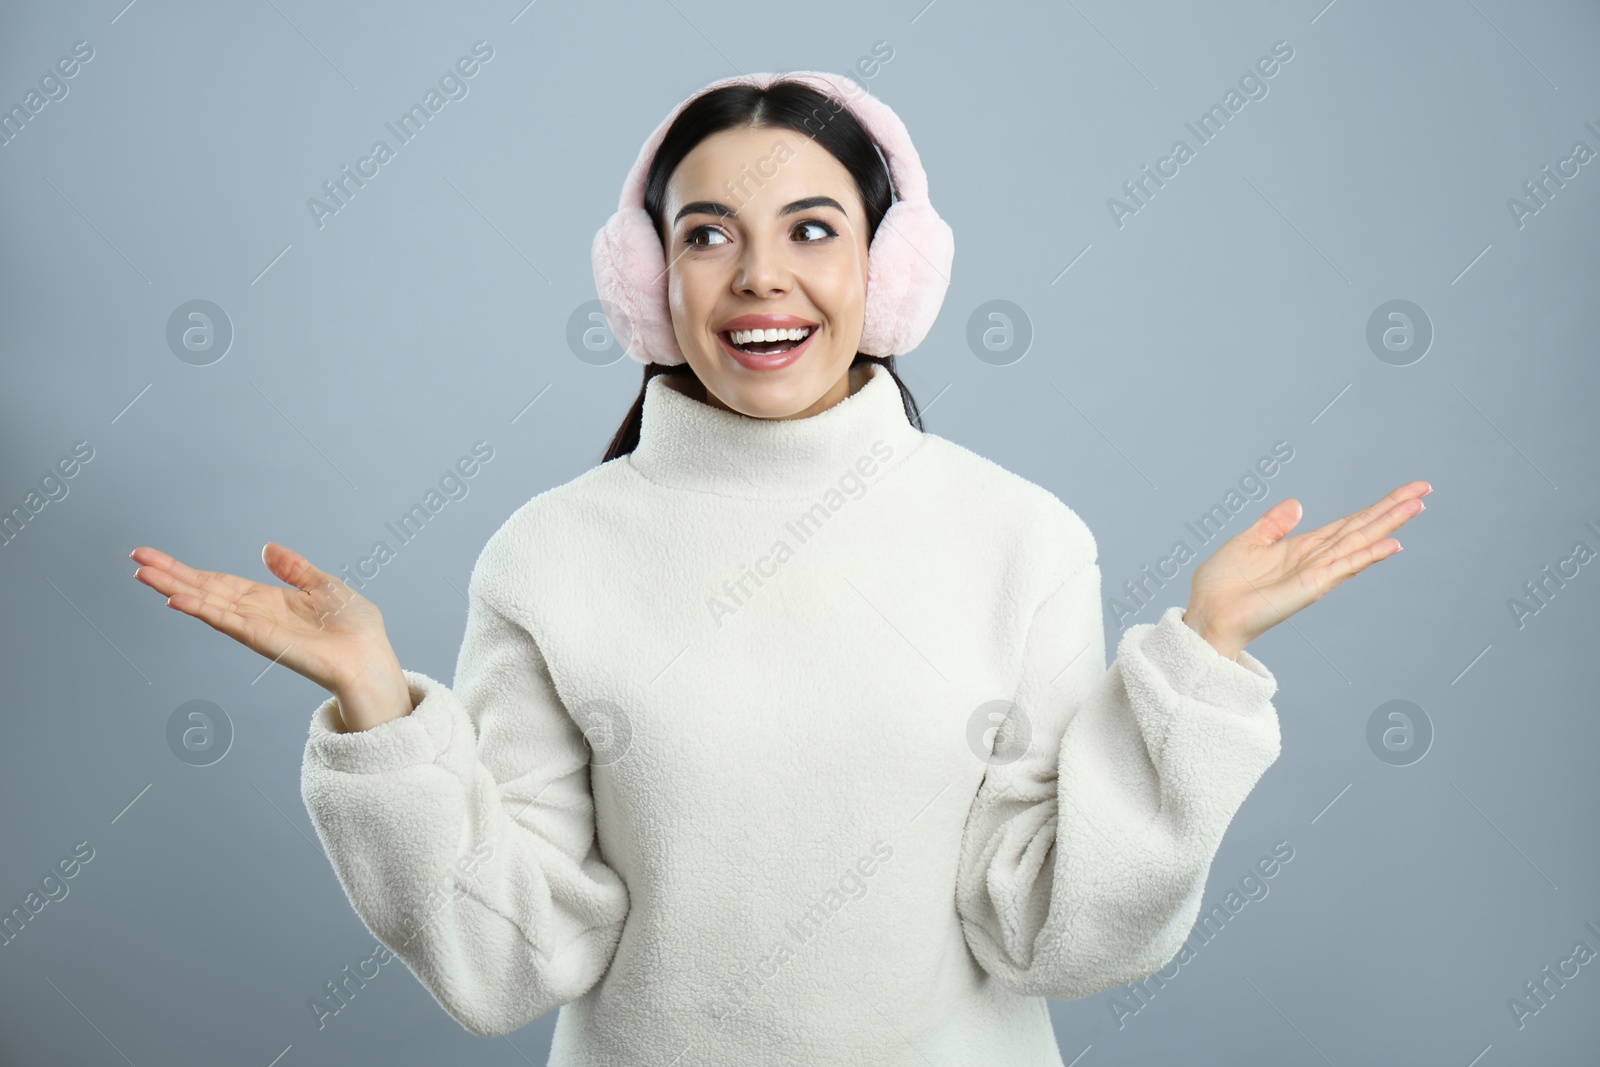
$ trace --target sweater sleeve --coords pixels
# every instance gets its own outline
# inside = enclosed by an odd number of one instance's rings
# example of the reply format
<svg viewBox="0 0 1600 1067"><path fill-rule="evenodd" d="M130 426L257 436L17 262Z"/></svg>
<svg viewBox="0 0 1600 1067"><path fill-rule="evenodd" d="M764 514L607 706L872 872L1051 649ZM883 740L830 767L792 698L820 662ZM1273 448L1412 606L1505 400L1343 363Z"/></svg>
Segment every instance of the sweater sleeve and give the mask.
<svg viewBox="0 0 1600 1067"><path fill-rule="evenodd" d="M1147 976L1175 957L1195 924L1208 871L1227 827L1243 801L1281 751L1273 675L1247 651L1230 661L1182 621L1183 607L1168 607L1156 622L1133 625L1123 633L1114 662L1105 668L1100 569L1092 556L1038 606L1026 639L1017 696L997 732L988 767L963 829L956 903L969 948L986 971L1016 993L1074 1000Z"/></svg>
<svg viewBox="0 0 1600 1067"><path fill-rule="evenodd" d="M364 732L336 733L337 697L330 697L315 710L302 763L302 797L343 890L371 932L406 964L452 1017L480 1037L507 1034L591 989L610 964L630 905L625 883L599 854L589 781L589 747L557 695L546 663L531 633L488 600L475 568L453 689L417 672L405 671L415 709Z"/></svg>

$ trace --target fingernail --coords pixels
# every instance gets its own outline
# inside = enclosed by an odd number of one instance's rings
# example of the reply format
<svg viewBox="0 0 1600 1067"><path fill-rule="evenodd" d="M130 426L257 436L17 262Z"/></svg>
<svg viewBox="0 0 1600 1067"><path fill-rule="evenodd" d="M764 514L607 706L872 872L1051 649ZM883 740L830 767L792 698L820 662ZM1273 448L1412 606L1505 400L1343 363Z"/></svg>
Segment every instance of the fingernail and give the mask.
<svg viewBox="0 0 1600 1067"><path fill-rule="evenodd" d="M1430 484L1430 485L1426 492L1421 496L1425 496L1430 494L1434 491L1434 487Z"/></svg>

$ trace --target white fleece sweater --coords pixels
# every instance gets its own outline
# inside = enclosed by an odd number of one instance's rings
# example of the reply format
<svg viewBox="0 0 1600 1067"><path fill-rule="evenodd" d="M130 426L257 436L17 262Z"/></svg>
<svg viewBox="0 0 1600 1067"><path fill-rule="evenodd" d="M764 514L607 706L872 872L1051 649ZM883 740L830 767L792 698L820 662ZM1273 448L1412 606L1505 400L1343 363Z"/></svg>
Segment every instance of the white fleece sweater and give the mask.
<svg viewBox="0 0 1600 1067"><path fill-rule="evenodd" d="M762 1064L1053 1067L1061 1062L1043 997L1080 998L1153 973L1175 956L1194 925L1212 859L1237 808L1281 751L1274 678L1248 651L1229 661L1181 621L1181 606L1126 630L1107 669L1096 544L1084 522L1047 490L907 421L894 380L876 366L868 383L813 418L771 422L722 411L686 395L665 375L648 385L639 448L527 501L490 538L471 572L465 633L451 687L408 669L414 711L367 731L335 733L336 697L316 708L303 758L302 796L343 888L362 920L467 1030L485 1036L511 1032L559 1006L550 1065L749 1067Z"/></svg>

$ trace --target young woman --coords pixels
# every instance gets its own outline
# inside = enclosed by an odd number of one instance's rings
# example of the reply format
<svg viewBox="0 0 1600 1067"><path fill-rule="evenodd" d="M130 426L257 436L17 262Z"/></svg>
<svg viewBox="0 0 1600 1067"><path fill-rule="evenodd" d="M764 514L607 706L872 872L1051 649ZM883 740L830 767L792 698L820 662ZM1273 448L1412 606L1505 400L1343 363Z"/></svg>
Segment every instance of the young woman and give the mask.
<svg viewBox="0 0 1600 1067"><path fill-rule="evenodd" d="M922 428L892 361L923 339L944 296L952 245L903 126L888 108L842 78L806 72L723 79L674 109L641 150L617 214L595 240L595 273L611 322L646 374L640 396L600 466L521 505L487 542L471 573L466 629L451 686L400 666L373 603L288 548L268 543L262 560L286 588L191 568L144 546L134 575L182 611L324 686L303 758L303 798L353 908L458 1022L478 1035L507 1034L560 1005L550 1064L1061 1064L1043 997L1078 998L1151 974L1178 955L1197 915L1210 864L1233 814L1281 750L1273 676L1244 645L1400 546L1389 534L1420 511L1428 483L1410 482L1363 511L1292 538L1299 502L1279 502L1194 570L1189 604L1126 630L1107 668L1095 538L1075 513L1049 492Z"/></svg>

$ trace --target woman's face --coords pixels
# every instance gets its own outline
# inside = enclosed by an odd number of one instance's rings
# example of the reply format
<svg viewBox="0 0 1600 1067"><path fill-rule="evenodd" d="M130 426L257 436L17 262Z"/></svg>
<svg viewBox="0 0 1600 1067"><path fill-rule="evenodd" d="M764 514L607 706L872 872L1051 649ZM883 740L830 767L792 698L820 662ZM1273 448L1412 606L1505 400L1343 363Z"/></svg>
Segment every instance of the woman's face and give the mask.
<svg viewBox="0 0 1600 1067"><path fill-rule="evenodd" d="M785 129L740 127L708 136L683 159L669 180L664 199L669 304L677 343L707 393L704 402L754 417L781 419L807 417L834 405L852 392L849 373L863 329L869 246L864 204L852 177L838 160L803 134ZM764 347L793 346L788 356L735 352L729 328L810 328L798 343L784 339Z"/></svg>

